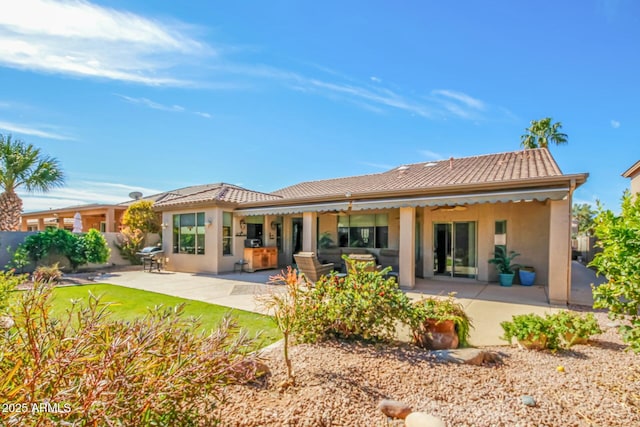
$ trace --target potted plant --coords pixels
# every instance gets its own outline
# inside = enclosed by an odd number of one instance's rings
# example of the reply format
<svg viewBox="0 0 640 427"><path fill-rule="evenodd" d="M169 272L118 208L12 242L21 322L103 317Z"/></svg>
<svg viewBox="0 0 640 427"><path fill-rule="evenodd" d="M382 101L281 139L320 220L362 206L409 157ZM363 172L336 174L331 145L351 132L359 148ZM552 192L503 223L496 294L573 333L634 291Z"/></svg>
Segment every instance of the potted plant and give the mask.
<svg viewBox="0 0 640 427"><path fill-rule="evenodd" d="M468 338L472 325L471 321L465 312L463 306L454 299L455 293L450 293L447 298L429 297L413 303L410 316L410 325L414 343L420 347L435 350L455 348L468 345Z"/></svg>
<svg viewBox="0 0 640 427"><path fill-rule="evenodd" d="M576 344L586 344L591 336L602 333L600 326L592 313L588 313L584 316L576 312L567 310L563 310L551 315L548 315L548 319L562 343L563 346L568 348Z"/></svg>
<svg viewBox="0 0 640 427"><path fill-rule="evenodd" d="M488 262L496 265L499 273L499 282L501 286L511 286L515 275L514 270L520 267L520 265L512 263L513 259L521 254L511 251L507 254L503 248L497 247L494 253L494 258L490 259Z"/></svg>
<svg viewBox="0 0 640 427"><path fill-rule="evenodd" d="M556 334L547 318L540 316L536 314L530 313L531 314L517 315L512 316L512 321L504 321L499 324L504 329L504 335L500 338L510 343L514 337L520 346L528 349L541 350L547 348L556 348Z"/></svg>
<svg viewBox="0 0 640 427"><path fill-rule="evenodd" d="M534 267L530 266L521 266L518 271L520 282L521 285L526 286L531 286L534 284L536 275L535 276L535 271Z"/></svg>

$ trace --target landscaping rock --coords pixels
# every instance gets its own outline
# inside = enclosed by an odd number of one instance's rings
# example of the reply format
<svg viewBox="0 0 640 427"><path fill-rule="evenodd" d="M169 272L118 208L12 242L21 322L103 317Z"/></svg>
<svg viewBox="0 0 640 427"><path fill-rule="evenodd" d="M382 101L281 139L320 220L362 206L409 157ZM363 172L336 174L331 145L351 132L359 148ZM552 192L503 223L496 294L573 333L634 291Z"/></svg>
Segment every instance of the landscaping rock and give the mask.
<svg viewBox="0 0 640 427"><path fill-rule="evenodd" d="M445 422L441 419L430 414L422 412L412 412L406 417L405 422L405 427L446 427Z"/></svg>
<svg viewBox="0 0 640 427"><path fill-rule="evenodd" d="M487 363L497 363L501 362L501 357L498 353L475 348L460 348L462 349L442 350L434 351L433 353L438 361L461 364L469 364L478 366Z"/></svg>
<svg viewBox="0 0 640 427"><path fill-rule="evenodd" d="M9 329L14 326L15 322L14 321L11 317L7 316L0 316L0 329Z"/></svg>
<svg viewBox="0 0 640 427"><path fill-rule="evenodd" d="M235 377L239 382L260 380L260 379L271 374L270 368L263 362L259 360L248 358L249 359L244 359L234 365L232 369Z"/></svg>
<svg viewBox="0 0 640 427"><path fill-rule="evenodd" d="M532 407L536 406L536 402L535 400L532 396L524 395L522 397L521 395L521 400L524 405Z"/></svg>
<svg viewBox="0 0 640 427"><path fill-rule="evenodd" d="M400 419L405 419L412 411L411 407L401 402L394 400L384 399L379 402L378 407L382 412L384 414L388 417Z"/></svg>

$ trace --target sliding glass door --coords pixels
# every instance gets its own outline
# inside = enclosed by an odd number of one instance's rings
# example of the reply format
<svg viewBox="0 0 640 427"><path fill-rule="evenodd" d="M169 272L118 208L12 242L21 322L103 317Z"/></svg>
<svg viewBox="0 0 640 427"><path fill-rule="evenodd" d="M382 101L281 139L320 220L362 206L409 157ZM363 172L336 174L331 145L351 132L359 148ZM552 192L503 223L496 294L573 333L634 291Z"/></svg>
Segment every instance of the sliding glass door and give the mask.
<svg viewBox="0 0 640 427"><path fill-rule="evenodd" d="M476 222L452 222L448 223L434 223L434 240L433 244L434 254L434 274L437 275L455 277L476 278L477 274L477 253Z"/></svg>

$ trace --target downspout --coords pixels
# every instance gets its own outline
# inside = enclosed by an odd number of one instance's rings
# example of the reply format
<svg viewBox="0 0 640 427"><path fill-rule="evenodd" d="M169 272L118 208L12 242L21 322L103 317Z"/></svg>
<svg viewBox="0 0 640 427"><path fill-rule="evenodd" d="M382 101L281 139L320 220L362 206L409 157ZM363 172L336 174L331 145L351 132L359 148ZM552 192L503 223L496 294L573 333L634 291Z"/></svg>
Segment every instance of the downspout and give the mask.
<svg viewBox="0 0 640 427"><path fill-rule="evenodd" d="M567 299L567 304L569 304L571 295L571 287L572 265L572 255L571 234L570 230L570 242L568 254L568 260L569 260L567 272L567 287L566 291ZM568 198L569 198L569 221L570 229L571 231L572 219L572 199L573 193L576 187L576 181L572 178L570 182Z"/></svg>

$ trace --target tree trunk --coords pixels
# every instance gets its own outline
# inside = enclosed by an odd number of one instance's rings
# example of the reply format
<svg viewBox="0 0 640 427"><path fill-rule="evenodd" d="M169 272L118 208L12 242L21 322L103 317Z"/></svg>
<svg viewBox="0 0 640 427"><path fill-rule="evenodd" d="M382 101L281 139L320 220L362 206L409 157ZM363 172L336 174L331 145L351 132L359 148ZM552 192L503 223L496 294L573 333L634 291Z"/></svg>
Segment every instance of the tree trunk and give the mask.
<svg viewBox="0 0 640 427"><path fill-rule="evenodd" d="M4 191L0 196L0 231L20 231L20 222L23 204L21 199L15 192L11 191L10 192Z"/></svg>

